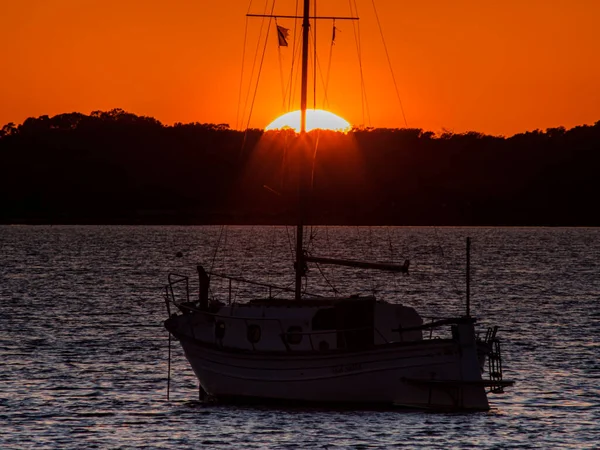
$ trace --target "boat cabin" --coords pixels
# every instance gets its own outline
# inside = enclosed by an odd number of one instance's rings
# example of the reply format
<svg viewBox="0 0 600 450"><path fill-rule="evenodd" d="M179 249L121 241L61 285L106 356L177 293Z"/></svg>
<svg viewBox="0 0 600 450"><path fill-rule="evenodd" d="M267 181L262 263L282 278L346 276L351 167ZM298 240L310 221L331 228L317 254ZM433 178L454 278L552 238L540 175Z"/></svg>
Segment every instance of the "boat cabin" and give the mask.
<svg viewBox="0 0 600 450"><path fill-rule="evenodd" d="M196 339L225 348L256 351L319 351L342 350L355 351L395 342L422 340L422 331L411 329L422 325L423 321L414 308L380 301L371 296L353 296L345 298L325 298L296 300L274 299L259 299L245 303L226 305L212 304L208 311L203 314L189 314L192 336Z"/></svg>

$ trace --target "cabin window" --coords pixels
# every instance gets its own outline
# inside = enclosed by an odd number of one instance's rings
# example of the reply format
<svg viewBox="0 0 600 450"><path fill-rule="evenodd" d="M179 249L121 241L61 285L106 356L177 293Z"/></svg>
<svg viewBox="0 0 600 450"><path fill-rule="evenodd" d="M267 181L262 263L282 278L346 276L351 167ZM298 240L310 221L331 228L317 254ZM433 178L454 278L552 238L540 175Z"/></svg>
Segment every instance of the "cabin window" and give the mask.
<svg viewBox="0 0 600 450"><path fill-rule="evenodd" d="M247 327L247 338L250 343L254 344L260 341L261 337L261 327L255 324L252 324Z"/></svg>
<svg viewBox="0 0 600 450"><path fill-rule="evenodd" d="M366 348L373 345L374 341L374 312L375 302L373 298L366 298L364 299L354 299L347 301L342 301L335 305L337 336L337 348L343 348L351 350Z"/></svg>
<svg viewBox="0 0 600 450"><path fill-rule="evenodd" d="M287 329L286 338L286 339L288 343L293 345L297 345L301 343L303 338L302 332L302 328L299 326L291 326Z"/></svg>
<svg viewBox="0 0 600 450"><path fill-rule="evenodd" d="M224 322L222 321L217 321L215 324L215 335L216 339L223 339L225 332L226 327Z"/></svg>

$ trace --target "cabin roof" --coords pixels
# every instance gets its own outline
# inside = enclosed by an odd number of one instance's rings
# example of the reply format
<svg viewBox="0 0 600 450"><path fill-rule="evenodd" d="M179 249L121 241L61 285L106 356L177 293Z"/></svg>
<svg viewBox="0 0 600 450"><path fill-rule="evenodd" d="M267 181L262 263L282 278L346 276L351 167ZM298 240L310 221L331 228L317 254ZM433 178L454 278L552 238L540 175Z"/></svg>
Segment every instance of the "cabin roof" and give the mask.
<svg viewBox="0 0 600 450"><path fill-rule="evenodd" d="M294 307L316 307L333 305L341 303L366 302L375 302L375 296L357 296L341 297L328 297L308 298L304 298L300 300L279 298L271 298L251 300L247 305L275 306ZM243 304L238 305L242 306Z"/></svg>

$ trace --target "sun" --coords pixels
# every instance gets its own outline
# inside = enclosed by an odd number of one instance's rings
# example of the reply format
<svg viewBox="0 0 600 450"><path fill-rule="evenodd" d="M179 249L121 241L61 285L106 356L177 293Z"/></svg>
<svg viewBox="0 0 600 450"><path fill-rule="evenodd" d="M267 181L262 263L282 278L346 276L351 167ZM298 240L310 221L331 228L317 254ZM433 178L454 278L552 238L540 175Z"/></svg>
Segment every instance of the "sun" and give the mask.
<svg viewBox="0 0 600 450"><path fill-rule="evenodd" d="M306 110L306 131L317 129L329 130L343 132L348 132L351 128L349 122L337 115L328 111L317 109ZM296 132L300 132L300 119L301 111L297 110L282 115L269 124L264 130L294 129Z"/></svg>

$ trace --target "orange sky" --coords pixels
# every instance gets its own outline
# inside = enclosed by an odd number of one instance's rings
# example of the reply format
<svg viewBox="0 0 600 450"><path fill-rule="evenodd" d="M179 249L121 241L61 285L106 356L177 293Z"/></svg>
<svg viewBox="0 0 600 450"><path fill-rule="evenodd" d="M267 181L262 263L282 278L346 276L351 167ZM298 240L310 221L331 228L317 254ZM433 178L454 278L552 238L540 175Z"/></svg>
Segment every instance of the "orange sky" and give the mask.
<svg viewBox="0 0 600 450"><path fill-rule="evenodd" d="M119 107L136 114L153 116L167 124L192 121L236 124L247 0L0 0L0 126L8 122L20 123L27 117L77 111L85 113ZM375 0L409 126L438 131L445 129L460 133L468 130L507 135L531 129L594 123L600 119L600 0L505 0L501 2L474 0ZM365 124L380 127L404 126L370 0L356 0L359 11L367 102L370 113ZM360 80L353 29L349 22L338 22L337 42L333 50L329 88L330 109L355 124L363 123L360 95ZM262 128L283 112L282 87L275 34L272 28L251 125ZM323 21L318 24L319 63L326 72L332 22ZM247 87L261 19L250 20L244 82ZM320 0L319 14L349 15L348 0ZM293 13L295 0L276 0L276 12ZM283 71L288 73L292 47L282 50ZM266 0L253 0L251 12L262 13ZM293 21L280 19L279 24L293 29ZM322 107L322 89L318 88L318 106Z"/></svg>

